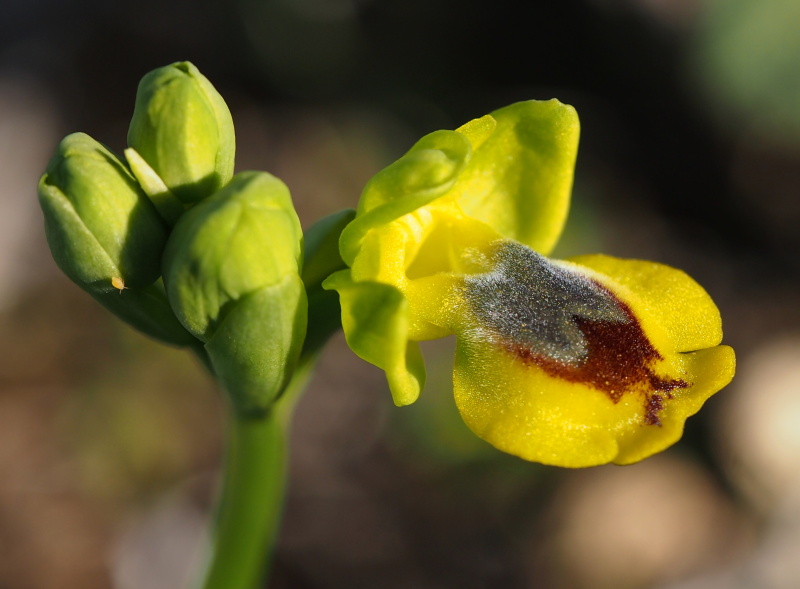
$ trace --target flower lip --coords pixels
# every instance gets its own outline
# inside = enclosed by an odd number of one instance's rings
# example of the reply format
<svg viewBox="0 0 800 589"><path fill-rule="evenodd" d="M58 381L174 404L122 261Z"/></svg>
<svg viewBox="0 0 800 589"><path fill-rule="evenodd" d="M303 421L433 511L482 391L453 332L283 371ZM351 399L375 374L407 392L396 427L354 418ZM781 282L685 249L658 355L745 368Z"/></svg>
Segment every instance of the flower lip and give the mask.
<svg viewBox="0 0 800 589"><path fill-rule="evenodd" d="M673 390L690 386L684 380L660 377L654 372L653 365L664 358L653 346L631 308L608 289L594 280L569 268L553 263L525 246L511 241L499 241L494 249L495 270L465 279L464 296L483 332L504 349L526 364L540 368L551 376L570 382L585 384L606 394L615 405L628 391L644 394L644 424L660 426L659 412L664 408L664 398L671 398Z"/></svg>
<svg viewBox="0 0 800 589"><path fill-rule="evenodd" d="M655 349L631 310L624 302L617 300L620 308L629 318L624 322L600 321L576 317L575 322L586 339L588 352L585 359L578 367L565 364L547 357L536 354L529 348L514 344L506 345L506 349L527 363L535 364L552 376L571 382L584 383L604 393L616 404L625 393L638 391L644 395L644 424L661 426L659 413L664 407L664 399L672 399L672 391L690 386L685 380L662 377L656 374L652 367L654 363L663 360L663 356Z"/></svg>

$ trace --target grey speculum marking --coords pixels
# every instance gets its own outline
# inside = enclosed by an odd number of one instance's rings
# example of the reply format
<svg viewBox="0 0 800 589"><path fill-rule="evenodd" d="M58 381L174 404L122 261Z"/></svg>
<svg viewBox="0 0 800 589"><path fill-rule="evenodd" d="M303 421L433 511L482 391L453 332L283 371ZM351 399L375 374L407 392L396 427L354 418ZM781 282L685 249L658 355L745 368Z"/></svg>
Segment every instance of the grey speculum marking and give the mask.
<svg viewBox="0 0 800 589"><path fill-rule="evenodd" d="M531 353L574 366L580 365L588 353L586 338L575 321L578 317L595 322L625 323L631 320L622 309L613 295L588 278L553 263L524 245L511 241L497 241L492 256L495 266L491 272L469 276L465 282L465 299L476 317L481 327L488 330L503 342L528 349Z"/></svg>

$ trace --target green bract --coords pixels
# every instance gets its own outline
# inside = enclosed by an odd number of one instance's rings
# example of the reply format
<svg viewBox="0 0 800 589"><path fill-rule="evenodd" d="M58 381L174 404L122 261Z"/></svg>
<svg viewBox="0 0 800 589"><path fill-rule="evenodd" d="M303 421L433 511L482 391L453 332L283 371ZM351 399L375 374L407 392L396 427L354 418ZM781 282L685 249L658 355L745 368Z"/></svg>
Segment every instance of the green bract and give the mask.
<svg viewBox="0 0 800 589"><path fill-rule="evenodd" d="M266 173L244 172L235 176L227 186L184 214L175 226L164 255L164 277L170 302L181 323L205 344L216 374L229 392L238 410L245 412L265 410L283 389L299 355L306 326L306 295L300 275L302 264L302 231L287 188L280 180Z"/></svg>
<svg viewBox="0 0 800 589"><path fill-rule="evenodd" d="M322 283L331 274L347 267L339 254L338 243L342 230L355 217L355 211L351 209L344 209L321 219L306 230L304 238L305 242L304 262L302 276L308 299L309 314L308 321L308 330L303 350L303 355L316 353L321 348L330 336L341 328L341 311L337 294L323 288Z"/></svg>
<svg viewBox="0 0 800 589"><path fill-rule="evenodd" d="M111 151L85 134L75 133L62 140L39 183L39 199L44 214L47 239L54 259L66 275L110 310L148 335L176 345L189 345L194 339L177 322L168 305L162 289L158 283L161 255L167 239L167 229L154 207L125 166Z"/></svg>
<svg viewBox="0 0 800 589"><path fill-rule="evenodd" d="M128 143L157 175L162 179L165 186L183 203L192 204L208 196L226 184L233 175L235 147L234 129L231 115L223 99L207 79L190 62L179 62L153 71L143 77L138 88L135 107L128 133Z"/></svg>

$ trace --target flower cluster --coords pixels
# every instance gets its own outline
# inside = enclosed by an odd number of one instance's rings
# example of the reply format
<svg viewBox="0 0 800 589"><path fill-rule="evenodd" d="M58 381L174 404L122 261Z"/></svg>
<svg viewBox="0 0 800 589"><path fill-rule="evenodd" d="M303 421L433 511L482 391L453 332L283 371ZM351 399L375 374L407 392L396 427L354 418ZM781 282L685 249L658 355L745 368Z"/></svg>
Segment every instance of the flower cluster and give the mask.
<svg viewBox="0 0 800 589"><path fill-rule="evenodd" d="M301 275L303 254L302 230L286 185L266 172L244 172L234 175L235 138L232 118L222 97L192 63L181 62L153 70L141 80L128 133L128 146L122 159L86 134L75 133L63 139L39 183L39 198L44 214L47 239L56 262L71 279L111 311L142 332L166 343L193 348L226 390L236 412L251 415L267 411L289 382L301 351L306 329L306 293Z"/></svg>

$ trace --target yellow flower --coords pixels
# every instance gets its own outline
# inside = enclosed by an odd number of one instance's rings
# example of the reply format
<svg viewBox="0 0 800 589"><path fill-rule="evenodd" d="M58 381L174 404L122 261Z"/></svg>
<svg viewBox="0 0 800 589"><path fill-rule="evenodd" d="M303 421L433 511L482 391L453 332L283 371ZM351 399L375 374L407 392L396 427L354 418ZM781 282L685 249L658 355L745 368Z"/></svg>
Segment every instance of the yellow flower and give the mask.
<svg viewBox="0 0 800 589"><path fill-rule="evenodd" d="M343 326L348 343L359 356L385 370L395 402L401 406L415 401L424 383L424 364L417 342L455 334L457 339L454 385L456 404L469 428L499 449L529 460L569 467L636 462L675 443L681 436L685 419L698 411L705 400L733 378L734 358L731 348L719 345L722 336L719 312L706 292L684 273L659 264L594 255L558 262L544 257L557 241L566 218L579 130L575 110L556 101L516 103L453 131L438 131L423 138L405 156L378 174L365 188L355 220L343 231L339 249L350 268L332 275L324 286L339 291Z"/></svg>

